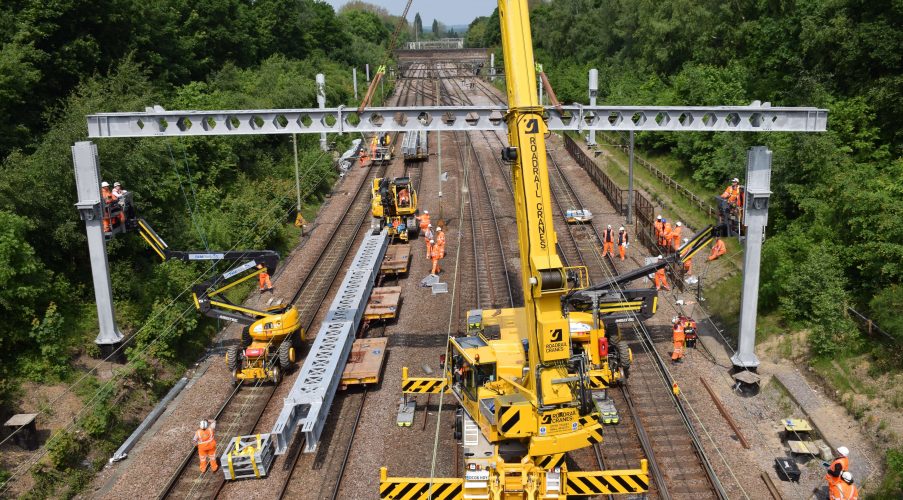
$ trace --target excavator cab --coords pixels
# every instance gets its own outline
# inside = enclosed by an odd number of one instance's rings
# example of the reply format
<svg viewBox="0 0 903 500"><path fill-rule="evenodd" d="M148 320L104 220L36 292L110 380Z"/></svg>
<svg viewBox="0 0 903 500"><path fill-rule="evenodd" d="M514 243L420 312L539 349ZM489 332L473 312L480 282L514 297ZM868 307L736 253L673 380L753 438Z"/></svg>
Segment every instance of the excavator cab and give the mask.
<svg viewBox="0 0 903 500"><path fill-rule="evenodd" d="M372 187L371 210L373 217L371 227L375 235L385 227L390 237L406 242L419 232L416 217L419 212L417 208L417 193L408 177L400 177L393 179L387 178L374 178Z"/></svg>

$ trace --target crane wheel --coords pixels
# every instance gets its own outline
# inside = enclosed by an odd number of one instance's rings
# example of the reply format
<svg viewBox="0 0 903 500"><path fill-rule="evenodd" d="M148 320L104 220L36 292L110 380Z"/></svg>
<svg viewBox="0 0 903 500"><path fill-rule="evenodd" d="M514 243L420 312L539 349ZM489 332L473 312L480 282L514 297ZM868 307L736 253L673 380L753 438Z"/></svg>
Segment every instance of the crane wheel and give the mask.
<svg viewBox="0 0 903 500"><path fill-rule="evenodd" d="M250 334L250 326L245 326L242 330L241 339L243 349L247 347L252 343L252 338Z"/></svg>
<svg viewBox="0 0 903 500"><path fill-rule="evenodd" d="M233 373L237 372L239 367L239 346L229 346L226 351L226 363L229 371Z"/></svg>
<svg viewBox="0 0 903 500"><path fill-rule="evenodd" d="M286 338L280 345L278 350L279 364L284 370L288 370L292 363L294 358L294 350L291 345L291 340Z"/></svg>

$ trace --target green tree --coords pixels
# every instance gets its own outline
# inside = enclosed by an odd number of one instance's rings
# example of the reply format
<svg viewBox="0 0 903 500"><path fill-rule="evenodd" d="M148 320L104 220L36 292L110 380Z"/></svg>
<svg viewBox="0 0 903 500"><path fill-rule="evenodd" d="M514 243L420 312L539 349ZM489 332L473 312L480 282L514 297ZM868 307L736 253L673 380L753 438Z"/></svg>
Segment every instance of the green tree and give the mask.
<svg viewBox="0 0 903 500"><path fill-rule="evenodd" d="M433 36L437 39L441 37L441 31L440 24L437 19L434 19L432 25L432 29L431 29Z"/></svg>
<svg viewBox="0 0 903 500"><path fill-rule="evenodd" d="M414 33L415 39L421 38L423 33L423 28L421 16L420 16L419 12L415 14L414 25Z"/></svg>

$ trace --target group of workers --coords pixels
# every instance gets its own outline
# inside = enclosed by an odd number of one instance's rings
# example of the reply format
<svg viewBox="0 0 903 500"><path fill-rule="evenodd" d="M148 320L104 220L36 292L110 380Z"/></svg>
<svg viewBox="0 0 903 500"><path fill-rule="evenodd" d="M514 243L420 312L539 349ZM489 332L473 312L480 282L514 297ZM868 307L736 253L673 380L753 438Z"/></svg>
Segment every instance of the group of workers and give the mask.
<svg viewBox="0 0 903 500"><path fill-rule="evenodd" d="M432 261L431 275L437 276L441 271L439 263L441 259L445 257L446 234L441 227L434 228L431 222L430 215L428 210L424 210L423 214L417 217L421 233L423 235L426 247L426 257Z"/></svg>
<svg viewBox="0 0 903 500"><path fill-rule="evenodd" d="M619 227L617 235L615 234L612 225L609 224L602 234L603 258L609 255L614 259L614 245L617 243L620 260L624 261L626 257L626 250L629 248L630 238L628 234L623 226Z"/></svg>
<svg viewBox="0 0 903 500"><path fill-rule="evenodd" d="M104 181L101 184L101 198L103 202L103 215L102 220L104 232L110 233L114 224L118 221L119 224L124 223L126 217L125 212L124 199L126 192L122 187L121 182L114 182L112 190L108 182ZM113 212L119 212L115 216Z"/></svg>
<svg viewBox="0 0 903 500"><path fill-rule="evenodd" d="M858 500L859 496L859 492L854 482L853 476L850 471L849 448L842 446L837 449L838 455L828 466L825 478L827 482L828 496L828 500Z"/></svg>

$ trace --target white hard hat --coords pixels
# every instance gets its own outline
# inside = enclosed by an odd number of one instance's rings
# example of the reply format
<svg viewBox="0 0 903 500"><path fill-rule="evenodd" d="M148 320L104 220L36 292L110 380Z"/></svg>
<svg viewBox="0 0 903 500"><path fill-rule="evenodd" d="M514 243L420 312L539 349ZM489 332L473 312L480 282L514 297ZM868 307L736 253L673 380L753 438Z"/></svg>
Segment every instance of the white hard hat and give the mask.
<svg viewBox="0 0 903 500"><path fill-rule="evenodd" d="M432 238L430 241L431 244L435 243L435 242Z"/></svg>
<svg viewBox="0 0 903 500"><path fill-rule="evenodd" d="M432 224L430 223L428 223L428 227L432 227Z"/></svg>
<svg viewBox="0 0 903 500"><path fill-rule="evenodd" d="M117 181L118 182L114 182L114 187L121 186L121 183Z"/></svg>
<svg viewBox="0 0 903 500"><path fill-rule="evenodd" d="M624 231L624 227L622 225L620 228L619 226L619 231Z"/></svg>
<svg viewBox="0 0 903 500"><path fill-rule="evenodd" d="M428 210L424 210L424 214L427 215L429 214L429 211Z"/></svg>
<svg viewBox="0 0 903 500"><path fill-rule="evenodd" d="M202 430L206 430L209 426L209 422L205 419L200 421L200 427Z"/></svg>
<svg viewBox="0 0 903 500"><path fill-rule="evenodd" d="M657 215L656 219L659 220L663 219L662 218L662 216L661 215Z"/></svg>
<svg viewBox="0 0 903 500"><path fill-rule="evenodd" d="M610 229L613 227L609 224L608 226L607 224L607 228Z"/></svg>
<svg viewBox="0 0 903 500"><path fill-rule="evenodd" d="M848 484L852 484L853 482L853 476L851 472L849 471L843 471L841 474L841 478Z"/></svg>
<svg viewBox="0 0 903 500"><path fill-rule="evenodd" d="M439 226L437 229L437 232L441 232L442 230L441 226L440 228Z"/></svg>
<svg viewBox="0 0 903 500"><path fill-rule="evenodd" d="M676 224L677 227L681 227L682 226L682 222L678 221Z"/></svg>
<svg viewBox="0 0 903 500"><path fill-rule="evenodd" d="M674 324L677 324L679 320L680 319L676 316L674 316L671 321L673 325Z"/></svg>
<svg viewBox="0 0 903 500"><path fill-rule="evenodd" d="M733 178L732 180L732 184L733 182L737 182L738 184L739 180L738 178Z"/></svg>
<svg viewBox="0 0 903 500"><path fill-rule="evenodd" d="M848 457L849 455L849 449L846 447L842 446L836 449L843 457Z"/></svg>
<svg viewBox="0 0 903 500"><path fill-rule="evenodd" d="M657 260L662 260L663 258L663 256L662 255L658 255L657 258Z"/></svg>
<svg viewBox="0 0 903 500"><path fill-rule="evenodd" d="M110 186L108 182L104 181L101 184L102 189L104 187L108 187Z"/></svg>

